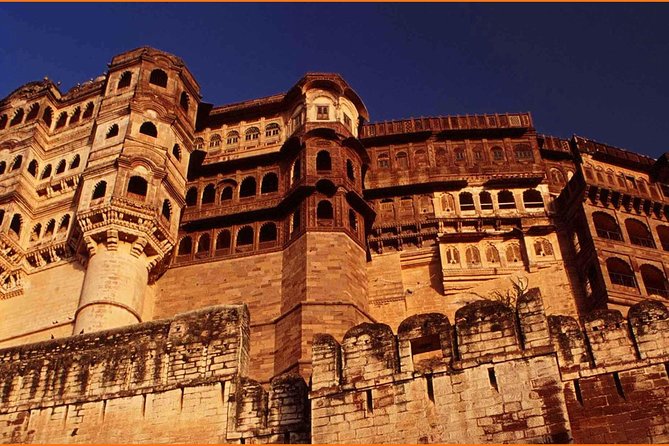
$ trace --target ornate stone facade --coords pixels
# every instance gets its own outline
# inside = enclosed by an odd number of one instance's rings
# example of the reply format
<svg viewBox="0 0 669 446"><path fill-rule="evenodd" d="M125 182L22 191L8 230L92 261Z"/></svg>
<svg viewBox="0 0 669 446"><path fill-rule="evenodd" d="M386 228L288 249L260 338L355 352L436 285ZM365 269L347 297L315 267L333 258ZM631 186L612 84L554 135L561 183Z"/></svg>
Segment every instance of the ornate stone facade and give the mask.
<svg viewBox="0 0 669 446"><path fill-rule="evenodd" d="M648 441L669 441L666 407L668 350L667 317L669 249L669 168L666 155L657 160L576 136L568 140L537 134L529 113L439 117L372 123L363 102L339 74L309 72L284 94L217 107L202 101L196 80L179 58L149 47L114 56L105 75L63 93L49 80L25 84L0 101L0 340L2 362L0 432L2 440L27 442L208 441L316 442ZM126 438L115 437L113 431L130 421L137 424ZM204 426L195 436L188 433L191 422ZM416 416L430 421L416 427Z"/></svg>

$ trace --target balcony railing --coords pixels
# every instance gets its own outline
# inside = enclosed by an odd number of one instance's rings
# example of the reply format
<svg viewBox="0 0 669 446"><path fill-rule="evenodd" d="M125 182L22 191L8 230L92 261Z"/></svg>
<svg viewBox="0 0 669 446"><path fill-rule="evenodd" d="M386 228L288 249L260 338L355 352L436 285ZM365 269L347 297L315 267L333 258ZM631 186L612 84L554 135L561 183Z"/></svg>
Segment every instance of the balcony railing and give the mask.
<svg viewBox="0 0 669 446"><path fill-rule="evenodd" d="M651 248L655 248L656 247L654 242L653 239L640 237L631 236L630 239L631 243L637 245Z"/></svg>
<svg viewBox="0 0 669 446"><path fill-rule="evenodd" d="M669 292L665 289L654 288L650 287L646 287L646 288L648 295L658 295L667 298L669 298Z"/></svg>
<svg viewBox="0 0 669 446"><path fill-rule="evenodd" d="M637 288L635 277L631 275L624 274L611 272L609 273L610 279L613 284L634 288Z"/></svg>
<svg viewBox="0 0 669 446"><path fill-rule="evenodd" d="M622 235L618 232L610 231L602 229L597 229L597 235L601 238L610 239L608 240L622 241Z"/></svg>

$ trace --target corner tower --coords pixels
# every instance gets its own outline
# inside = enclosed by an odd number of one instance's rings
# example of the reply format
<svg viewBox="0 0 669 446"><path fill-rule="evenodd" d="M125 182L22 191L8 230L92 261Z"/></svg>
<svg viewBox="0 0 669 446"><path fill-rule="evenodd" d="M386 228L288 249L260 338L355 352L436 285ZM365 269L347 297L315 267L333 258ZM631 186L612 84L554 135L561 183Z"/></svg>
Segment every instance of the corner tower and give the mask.
<svg viewBox="0 0 669 446"><path fill-rule="evenodd" d="M140 48L113 58L109 68L104 96L98 112L89 161L83 179L77 213L77 219L81 232L78 248L80 258L87 268L76 316L74 333L89 332L137 323L150 318L151 304L147 305L148 283L161 270L164 260L173 247L177 236L179 215L184 203L186 175L196 114L199 101L199 86L181 60L172 55L149 48Z"/></svg>

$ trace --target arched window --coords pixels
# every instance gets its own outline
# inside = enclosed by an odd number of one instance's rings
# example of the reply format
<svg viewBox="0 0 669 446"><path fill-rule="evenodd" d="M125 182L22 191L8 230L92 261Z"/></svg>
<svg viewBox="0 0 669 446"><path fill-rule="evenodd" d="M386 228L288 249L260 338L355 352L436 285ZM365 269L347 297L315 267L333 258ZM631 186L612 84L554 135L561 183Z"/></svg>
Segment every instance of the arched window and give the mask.
<svg viewBox="0 0 669 446"><path fill-rule="evenodd" d="M638 184L639 191L643 194L648 194L648 189L646 185L646 183L643 179L639 179L637 184Z"/></svg>
<svg viewBox="0 0 669 446"><path fill-rule="evenodd" d="M441 207L443 212L450 213L455 211L455 205L454 198L452 194L444 193L441 197Z"/></svg>
<svg viewBox="0 0 669 446"><path fill-rule="evenodd" d="M265 175L262 179L261 186L261 194L276 192L278 191L278 184L279 186L278 177L275 173L271 172Z"/></svg>
<svg viewBox="0 0 669 446"><path fill-rule="evenodd" d="M495 246L491 244L489 244L486 248L485 255L486 253L486 259L487 263L492 264L498 264L500 263L500 259L499 252Z"/></svg>
<svg viewBox="0 0 669 446"><path fill-rule="evenodd" d="M94 186L93 191L91 198L93 200L101 198L105 196L106 192L106 182L104 181L100 181Z"/></svg>
<svg viewBox="0 0 669 446"><path fill-rule="evenodd" d="M248 226L245 226L238 230L236 242L237 252L250 250L252 247L254 239L254 232L252 227Z"/></svg>
<svg viewBox="0 0 669 446"><path fill-rule="evenodd" d="M65 171L66 167L66 163L65 160L61 160L58 164L56 170L56 174L61 174Z"/></svg>
<svg viewBox="0 0 669 446"><path fill-rule="evenodd" d="M401 151L396 154L396 159L397 167L400 169L408 169L409 166L408 161L408 157L406 152Z"/></svg>
<svg viewBox="0 0 669 446"><path fill-rule="evenodd" d="M231 235L229 230L224 229L219 232L216 239L216 245L215 247L216 251L224 251L229 252L231 245Z"/></svg>
<svg viewBox="0 0 669 446"><path fill-rule="evenodd" d="M209 253L211 244L210 241L210 237L208 233L206 233L201 235L198 241L197 250L197 254L201 256L206 255Z"/></svg>
<svg viewBox="0 0 669 446"><path fill-rule="evenodd" d="M192 187L190 188L189 188L186 194L185 200L186 202L186 206L194 206L197 204L197 200L198 192L196 187Z"/></svg>
<svg viewBox="0 0 669 446"><path fill-rule="evenodd" d="M65 112L61 112L56 122L55 128L57 129L61 128L65 126L67 122L67 113Z"/></svg>
<svg viewBox="0 0 669 446"><path fill-rule="evenodd" d="M355 179L355 171L353 163L350 159L347 159L346 163L347 175L348 179L352 181L356 180Z"/></svg>
<svg viewBox="0 0 669 446"><path fill-rule="evenodd" d="M522 161L533 161L533 155L531 146L524 144L519 144L514 147L515 156L517 160Z"/></svg>
<svg viewBox="0 0 669 446"><path fill-rule="evenodd" d="M94 105L92 102L88 102L86 106L83 113L82 118L85 119L92 117L94 109Z"/></svg>
<svg viewBox="0 0 669 446"><path fill-rule="evenodd" d="M669 251L669 226L667 226L661 225L663 226L657 226L656 230L662 246L662 250Z"/></svg>
<svg viewBox="0 0 669 446"><path fill-rule="evenodd" d="M481 148L477 148L473 149L473 155L474 159L476 162L478 164L484 160L484 156L483 152Z"/></svg>
<svg viewBox="0 0 669 446"><path fill-rule="evenodd" d="M154 69L150 74L149 83L160 87L167 88L168 76L164 71L160 69Z"/></svg>
<svg viewBox="0 0 669 446"><path fill-rule="evenodd" d="M619 258L612 257L606 260L606 264L610 280L613 284L633 288L637 288L637 285L633 270L627 262Z"/></svg>
<svg viewBox="0 0 669 446"><path fill-rule="evenodd" d="M116 124L112 124L109 128L106 134L105 138L108 139L117 136L119 132L119 126Z"/></svg>
<svg viewBox="0 0 669 446"><path fill-rule="evenodd" d="M229 145L233 145L238 143L239 139L239 133L236 131L232 131L228 133L226 137L226 144Z"/></svg>
<svg viewBox="0 0 669 446"><path fill-rule="evenodd" d="M558 185L563 185L566 183L565 178L562 172L556 168L552 168L550 171L550 178L552 183Z"/></svg>
<svg viewBox="0 0 669 446"><path fill-rule="evenodd" d="M480 253L477 247L473 246L469 246L466 250L466 261L468 267L481 267L481 262Z"/></svg>
<svg viewBox="0 0 669 446"><path fill-rule="evenodd" d="M502 148L498 146L496 146L491 149L492 159L495 161L502 161L505 159L504 154L504 152Z"/></svg>
<svg viewBox="0 0 669 446"><path fill-rule="evenodd" d="M142 134L155 138L158 136L157 128L156 127L152 122L146 121L140 127L139 132Z"/></svg>
<svg viewBox="0 0 669 446"><path fill-rule="evenodd" d="M79 121L81 113L81 111L80 107L76 107L72 113L70 119L69 124L71 125L76 123Z"/></svg>
<svg viewBox="0 0 669 446"><path fill-rule="evenodd" d="M330 154L328 151L323 150L318 152L316 159L316 171L330 171L332 168L332 162Z"/></svg>
<svg viewBox="0 0 669 446"><path fill-rule="evenodd" d="M2 130L6 128L8 121L8 116L5 114L4 114L0 116L0 130Z"/></svg>
<svg viewBox="0 0 669 446"><path fill-rule="evenodd" d="M129 180L127 190L127 196L134 199L143 201L146 197L148 188L148 184L147 180L142 177L138 176L132 176Z"/></svg>
<svg viewBox="0 0 669 446"><path fill-rule="evenodd" d="M58 232L60 233L64 233L68 231L70 220L70 216L69 214L65 214L62 218L59 227Z"/></svg>
<svg viewBox="0 0 669 446"><path fill-rule="evenodd" d="M259 234L259 240L260 248L264 248L275 245L277 238L277 229L275 224L270 222L265 224L261 226Z"/></svg>
<svg viewBox="0 0 669 446"><path fill-rule="evenodd" d="M204 189L202 196L201 204L205 205L206 204L212 204L215 202L216 192L214 184L208 184Z"/></svg>
<svg viewBox="0 0 669 446"><path fill-rule="evenodd" d="M593 172L591 168L586 166L587 167L584 167L585 178L589 180L593 180L594 178ZM623 181L623 188L624 186L624 179Z"/></svg>
<svg viewBox="0 0 669 446"><path fill-rule="evenodd" d="M79 154L76 154L73 158L70 164L70 169L73 169L79 167L80 163L80 158Z"/></svg>
<svg viewBox="0 0 669 446"><path fill-rule="evenodd" d="M431 195L421 195L418 200L418 209L420 214L434 214L434 206L433 199Z"/></svg>
<svg viewBox="0 0 669 446"><path fill-rule="evenodd" d="M301 161L299 157L293 162L291 169L291 185L295 182L299 180L301 177Z"/></svg>
<svg viewBox="0 0 669 446"><path fill-rule="evenodd" d="M29 163L27 171L34 177L36 178L39 167L37 160L34 159Z"/></svg>
<svg viewBox="0 0 669 446"><path fill-rule="evenodd" d="M356 212L352 209L349 209L349 226L352 231L357 231L357 216Z"/></svg>
<svg viewBox="0 0 669 446"><path fill-rule="evenodd" d="M55 225L56 223L54 219L50 219L47 224L44 235L45 238L49 238L53 236L55 229Z"/></svg>
<svg viewBox="0 0 669 446"><path fill-rule="evenodd" d="M12 232L18 237L20 237L20 234L22 226L22 219L21 215L17 213L13 215L10 225L10 232Z"/></svg>
<svg viewBox="0 0 669 446"><path fill-rule="evenodd" d="M9 170L10 172L16 170L20 168L22 164L22 155L17 155L14 159Z"/></svg>
<svg viewBox="0 0 669 446"><path fill-rule="evenodd" d="M301 214L300 209L298 209L293 212L291 219L291 236L294 235L299 232L301 225Z"/></svg>
<svg viewBox="0 0 669 446"><path fill-rule="evenodd" d="M192 239L190 236L186 236L180 241L177 254L179 256L183 256L190 255L192 251Z"/></svg>
<svg viewBox="0 0 669 446"><path fill-rule="evenodd" d="M438 148L435 153L436 162L438 166L443 166L447 164L448 162L447 152L445 148Z"/></svg>
<svg viewBox="0 0 669 446"><path fill-rule="evenodd" d="M130 71L126 71L121 74L119 81L117 85L117 89L121 89L129 87L131 83L132 78L132 74Z"/></svg>
<svg viewBox="0 0 669 446"><path fill-rule="evenodd" d="M418 149L414 154L414 159L417 167L426 167L429 165L427 155L425 150L421 149Z"/></svg>
<svg viewBox="0 0 669 446"><path fill-rule="evenodd" d="M220 198L221 201L232 200L233 198L233 187L231 186L225 186L222 190Z"/></svg>
<svg viewBox="0 0 669 446"><path fill-rule="evenodd" d="M544 239L537 239L534 243L534 248L536 256L543 257L553 257L554 253L552 245L548 240Z"/></svg>
<svg viewBox="0 0 669 446"><path fill-rule="evenodd" d="M321 200L317 206L317 221L319 225L327 226L331 226L333 224L334 214L332 203L328 200Z"/></svg>
<svg viewBox="0 0 669 446"><path fill-rule="evenodd" d="M460 263L459 251L456 247L452 246L449 246L445 248L446 258L446 263L449 265L459 265Z"/></svg>
<svg viewBox="0 0 669 446"><path fill-rule="evenodd" d="M28 111L25 122L28 122L33 120L36 119L39 113L40 107L38 103L33 103L35 104L32 104L28 110Z"/></svg>
<svg viewBox="0 0 669 446"><path fill-rule="evenodd" d="M280 132L280 128L279 124L275 123L271 123L266 126L265 131L265 137L270 138L268 137L278 136Z"/></svg>
<svg viewBox="0 0 669 446"><path fill-rule="evenodd" d="M253 177L246 177L242 182L240 186L239 193L240 198L255 196L256 194L256 179Z"/></svg>
<svg viewBox="0 0 669 446"><path fill-rule="evenodd" d="M645 288L648 295L656 295L668 298L669 294L666 277L662 271L654 266L645 264L640 267L640 271Z"/></svg>
<svg viewBox="0 0 669 446"><path fill-rule="evenodd" d="M166 198L163 202L161 214L165 219L169 221L171 217L172 210L172 206L170 201Z"/></svg>
<svg viewBox="0 0 669 446"><path fill-rule="evenodd" d="M23 120L24 114L24 109L20 108L16 110L12 119L10 122L10 127L13 126L20 124Z"/></svg>
<svg viewBox="0 0 669 446"><path fill-rule="evenodd" d="M183 110L188 111L190 99L188 94L186 92L182 92L180 96L180 102L179 100L180 105Z"/></svg>
<svg viewBox="0 0 669 446"><path fill-rule="evenodd" d="M31 232L30 239L31 243L36 241L40 238L41 232L41 224L37 223L33 228Z"/></svg>
<svg viewBox="0 0 669 446"><path fill-rule="evenodd" d="M221 143L221 136L217 134L215 134L211 136L210 140L209 147L212 148L220 147Z"/></svg>
<svg viewBox="0 0 669 446"><path fill-rule="evenodd" d="M515 197L511 191L503 190L497 193L499 209L516 209Z"/></svg>
<svg viewBox="0 0 669 446"><path fill-rule="evenodd" d="M387 153L383 153L378 155L377 160L377 166L380 168L388 168L390 167L389 156Z"/></svg>
<svg viewBox="0 0 669 446"><path fill-rule="evenodd" d="M461 163L465 161L466 161L466 156L465 149L461 147L458 147L454 149L454 153L455 161Z"/></svg>
<svg viewBox="0 0 669 446"><path fill-rule="evenodd" d="M43 179L45 179L51 176L52 171L52 167L51 164L47 164L44 169L42 173L40 178Z"/></svg>
<svg viewBox="0 0 669 446"><path fill-rule="evenodd" d="M257 127L252 127L248 129L247 129L245 133L245 140L248 141L256 140L259 138L260 132L259 128Z"/></svg>
<svg viewBox="0 0 669 446"><path fill-rule="evenodd" d="M655 248L655 244L651 233L646 225L640 221L632 218L628 218L625 222L626 229L631 243L640 246Z"/></svg>
<svg viewBox="0 0 669 446"><path fill-rule="evenodd" d="M179 161L181 160L181 150L178 144L175 144L173 147L172 151L172 155Z"/></svg>
<svg viewBox="0 0 669 446"><path fill-rule="evenodd" d="M493 203L491 194L487 191L482 191L479 195L480 204L482 210L493 210Z"/></svg>
<svg viewBox="0 0 669 446"><path fill-rule="evenodd" d="M544 203L541 194L538 190L534 189L528 189L523 192L523 202L526 209L544 208Z"/></svg>
<svg viewBox="0 0 669 446"><path fill-rule="evenodd" d="M520 249L519 243L512 243L507 246L506 251L506 259L509 264L518 263L522 263L522 255Z"/></svg>
<svg viewBox="0 0 669 446"><path fill-rule="evenodd" d="M604 212L596 212L592 214L593 221L598 237L613 240L622 241L622 237L620 229L614 217Z"/></svg>
<svg viewBox="0 0 669 446"><path fill-rule="evenodd" d="M202 150L204 146L204 140L200 137L199 137L195 139L193 143L193 146L195 150Z"/></svg>
<svg viewBox="0 0 669 446"><path fill-rule="evenodd" d="M475 210L475 207L473 197L471 193L467 192L460 192L459 197L460 207L461 211L471 211Z"/></svg>
<svg viewBox="0 0 669 446"><path fill-rule="evenodd" d="M47 127L51 127L53 116L53 112L51 108L52 107L47 106L42 116L42 119L44 123L45 123Z"/></svg>

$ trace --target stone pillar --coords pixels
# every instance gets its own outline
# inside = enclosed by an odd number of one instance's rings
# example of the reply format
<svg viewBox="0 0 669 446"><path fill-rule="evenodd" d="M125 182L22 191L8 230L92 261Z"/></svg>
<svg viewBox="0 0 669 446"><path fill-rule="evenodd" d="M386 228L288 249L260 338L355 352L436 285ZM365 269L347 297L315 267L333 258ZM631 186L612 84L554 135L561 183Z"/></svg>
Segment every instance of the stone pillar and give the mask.
<svg viewBox="0 0 669 446"><path fill-rule="evenodd" d="M112 250L104 244L98 245L94 253L90 257L77 311L73 334L88 333L142 322L141 317L145 293L148 280L147 260L142 252L137 256L137 250L133 252L129 244L121 243Z"/></svg>

